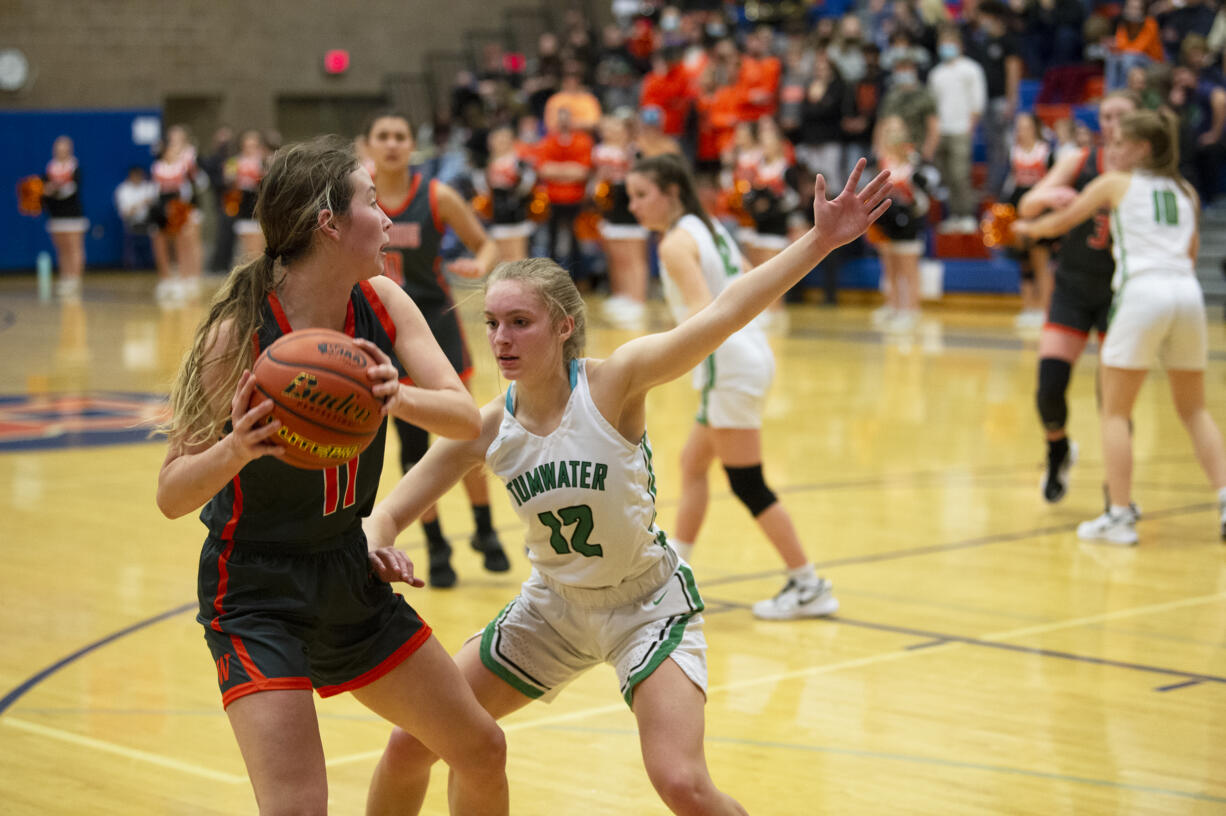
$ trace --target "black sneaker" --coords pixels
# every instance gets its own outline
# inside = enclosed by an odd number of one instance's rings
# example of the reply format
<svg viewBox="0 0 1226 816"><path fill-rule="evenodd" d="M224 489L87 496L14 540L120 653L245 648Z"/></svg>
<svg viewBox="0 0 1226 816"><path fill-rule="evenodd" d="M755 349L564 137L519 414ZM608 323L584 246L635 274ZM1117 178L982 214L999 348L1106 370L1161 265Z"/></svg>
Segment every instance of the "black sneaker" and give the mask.
<svg viewBox="0 0 1226 816"><path fill-rule="evenodd" d="M437 588L449 588L455 585L457 576L450 562L452 550L448 542L444 539L437 541L427 540L427 548L429 560L429 586Z"/></svg>
<svg viewBox="0 0 1226 816"><path fill-rule="evenodd" d="M483 555L483 565L486 570L492 572L505 572L510 570L509 561L497 535L495 531L491 530L487 533L475 533L470 540L472 548Z"/></svg>
<svg viewBox="0 0 1226 816"><path fill-rule="evenodd" d="M1049 503L1055 503L1063 499L1067 492L1069 481L1069 474L1078 457L1078 448L1076 443L1070 441L1065 455L1059 460L1055 460L1048 454L1047 469L1041 484L1043 499Z"/></svg>

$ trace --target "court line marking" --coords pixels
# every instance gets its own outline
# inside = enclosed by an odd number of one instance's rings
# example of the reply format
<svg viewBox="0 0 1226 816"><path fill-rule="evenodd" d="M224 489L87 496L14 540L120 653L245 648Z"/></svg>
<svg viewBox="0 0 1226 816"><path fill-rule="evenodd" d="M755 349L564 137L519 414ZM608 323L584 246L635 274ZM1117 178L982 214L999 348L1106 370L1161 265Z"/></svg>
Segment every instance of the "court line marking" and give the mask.
<svg viewBox="0 0 1226 816"><path fill-rule="evenodd" d="M235 784L244 784L248 782L247 776L217 771L195 764L174 759L164 755L136 749L15 718L7 716L0 719L4 725L41 736L82 747L107 753L204 778L211 781Z"/></svg>
<svg viewBox="0 0 1226 816"><path fill-rule="evenodd" d="M1119 789L1213 802L1226 803L1226 798L1201 793L1154 787L1123 782L1039 771L1011 766L993 765L908 754L902 754L730 737L713 736L707 733L704 742L830 754L910 763L1021 776ZM637 730L622 729L548 726L548 730L553 730L578 733L592 733L637 737Z"/></svg>
<svg viewBox="0 0 1226 816"><path fill-rule="evenodd" d="M1184 599L1060 621L1038 626L1025 627L984 635L977 639L950 640L919 650L902 649L848 660L715 685L708 687L708 697L715 694L804 677L813 677L851 668L856 668L949 650L959 646L975 645L976 640L987 642L1080 626L1098 621L1160 612L1181 607L1226 600L1226 592ZM622 702L548 717L536 718L522 722L502 723L502 729L507 733L534 728L545 727L598 715L630 710ZM380 749L336 758L326 761L329 768L377 758L384 752ZM1169 673L1190 678L1212 679L1220 683L1226 680L1188 672L1160 670ZM840 622L836 617L831 623Z"/></svg>

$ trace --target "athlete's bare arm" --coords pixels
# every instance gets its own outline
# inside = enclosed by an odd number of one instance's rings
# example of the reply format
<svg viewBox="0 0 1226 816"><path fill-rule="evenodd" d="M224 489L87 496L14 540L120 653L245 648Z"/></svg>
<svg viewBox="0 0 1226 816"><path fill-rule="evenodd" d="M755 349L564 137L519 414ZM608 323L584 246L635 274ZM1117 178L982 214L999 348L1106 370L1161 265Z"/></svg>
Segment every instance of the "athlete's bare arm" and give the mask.
<svg viewBox="0 0 1226 816"><path fill-rule="evenodd" d="M693 237L683 229L674 227L665 236L659 246L659 255L662 267L667 271L667 275L677 287L690 315L695 314L712 301L712 296L703 276L699 248Z"/></svg>
<svg viewBox="0 0 1226 816"><path fill-rule="evenodd" d="M449 271L461 276L472 278L484 277L496 266L500 259L496 242L490 237L469 205L456 190L445 184L436 183L436 204L442 222L452 228L463 244L472 252L474 257L457 259L448 266Z"/></svg>
<svg viewBox="0 0 1226 816"><path fill-rule="evenodd" d="M1035 238L1049 238L1061 235L1092 216L1101 209L1116 206L1126 192L1131 176L1130 172L1112 171L1096 178L1085 187L1068 206L1048 213L1032 221L1019 221L1014 224L1014 233Z"/></svg>

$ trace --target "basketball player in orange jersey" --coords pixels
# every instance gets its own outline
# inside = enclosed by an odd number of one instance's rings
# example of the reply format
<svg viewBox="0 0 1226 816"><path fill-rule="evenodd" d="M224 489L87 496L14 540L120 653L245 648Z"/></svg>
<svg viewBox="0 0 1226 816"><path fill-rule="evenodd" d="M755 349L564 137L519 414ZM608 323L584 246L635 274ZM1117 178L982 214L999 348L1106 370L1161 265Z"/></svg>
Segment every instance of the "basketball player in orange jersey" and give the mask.
<svg viewBox="0 0 1226 816"><path fill-rule="evenodd" d="M383 465L385 422L373 443L344 467L308 471L287 465L272 438L280 424L271 418L272 400L252 401L255 383L249 371L259 351L293 330L323 328L346 332L376 362L365 371L387 413L444 436L473 439L480 430L479 412L413 301L381 273L391 223L377 204L373 183L347 143L333 136L278 151L262 183L254 214L268 243L264 252L234 269L214 301L172 389L168 452L158 479L157 506L172 519L200 509L208 534L199 559L198 616L214 660L223 701L262 814L323 814L328 808L327 774L312 689L324 697L348 691L367 708L413 734L452 766L452 813L508 814L504 734L478 703L455 664L423 620L389 585L394 580L421 586L405 554L389 547L370 550L361 524L374 502ZM407 372L416 386L398 381Z"/></svg>
<svg viewBox="0 0 1226 816"><path fill-rule="evenodd" d="M450 227L475 257L453 260L448 271L469 278L484 277L499 260L498 249L466 202L454 189L409 168L414 141L408 117L394 111L375 115L366 131L367 150L376 167L374 178L380 206L393 221L384 274L400 284L422 311L435 337L464 383L472 376L472 365L455 304L442 269L439 249L445 230ZM488 488L483 467L477 467L463 479L477 527L470 545L483 555L485 569L494 572L508 571L510 566L492 523ZM427 541L430 586L441 588L452 587L458 578L451 564L451 548L441 530L437 509L433 507L421 516ZM427 430L397 419L396 426L401 443L400 460L405 473L424 455L429 443Z"/></svg>

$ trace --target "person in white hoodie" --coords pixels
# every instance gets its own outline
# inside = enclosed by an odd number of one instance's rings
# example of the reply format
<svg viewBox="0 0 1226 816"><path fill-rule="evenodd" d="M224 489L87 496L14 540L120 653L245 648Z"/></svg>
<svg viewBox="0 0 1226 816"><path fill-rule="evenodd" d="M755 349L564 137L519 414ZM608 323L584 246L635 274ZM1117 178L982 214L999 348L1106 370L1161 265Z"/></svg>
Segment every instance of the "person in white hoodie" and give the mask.
<svg viewBox="0 0 1226 816"><path fill-rule="evenodd" d="M935 162L948 189L946 218L939 228L943 232L975 232L978 227L975 196L971 180L972 142L975 129L984 113L987 101L986 78L981 65L963 55L962 33L953 25L941 28L938 44L939 63L929 74L928 87L936 103L940 133Z"/></svg>

